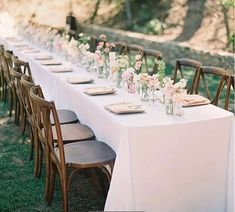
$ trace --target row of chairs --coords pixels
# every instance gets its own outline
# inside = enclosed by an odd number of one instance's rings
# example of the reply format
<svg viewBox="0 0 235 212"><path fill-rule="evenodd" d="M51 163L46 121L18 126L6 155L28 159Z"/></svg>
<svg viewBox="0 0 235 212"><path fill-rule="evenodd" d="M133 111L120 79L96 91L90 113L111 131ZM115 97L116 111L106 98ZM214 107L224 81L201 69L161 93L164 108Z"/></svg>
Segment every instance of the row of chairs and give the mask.
<svg viewBox="0 0 235 212"><path fill-rule="evenodd" d="M96 140L94 132L87 126L81 123L74 112L69 110L56 110L54 102L45 100L41 87L33 82L30 68L28 63L20 60L11 52L5 50L3 45L0 46L0 72L1 80L0 89L4 101L9 100L10 108L10 115L14 110L16 123L20 125L23 134L27 125L30 127L31 143L30 159L34 158L34 176L39 177L41 173L43 162L43 158L45 158L46 169L45 192L45 200L49 206L52 202L55 184L55 176L58 171L60 179L63 201L63 210L68 212L68 193L71 180L76 172L83 169L91 169L93 174L101 172L105 178L101 178L107 186L104 190L104 195L106 194L111 178L112 171L116 156L114 151L106 143Z"/></svg>
<svg viewBox="0 0 235 212"><path fill-rule="evenodd" d="M174 68L173 78L174 84L180 79L185 78L189 80L187 91L190 94L200 94L204 96L210 100L213 105L219 106L227 110L234 111L234 76L228 71L219 67L209 66L203 66L199 61L187 58L176 59L175 70ZM189 77L188 73L192 73ZM222 101L223 98L224 104Z"/></svg>

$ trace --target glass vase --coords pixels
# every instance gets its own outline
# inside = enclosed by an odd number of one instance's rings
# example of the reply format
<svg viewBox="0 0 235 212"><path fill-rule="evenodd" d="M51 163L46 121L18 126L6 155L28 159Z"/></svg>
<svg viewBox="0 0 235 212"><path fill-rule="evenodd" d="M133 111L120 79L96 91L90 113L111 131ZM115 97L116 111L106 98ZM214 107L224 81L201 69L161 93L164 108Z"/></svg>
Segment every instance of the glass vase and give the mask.
<svg viewBox="0 0 235 212"><path fill-rule="evenodd" d="M168 100L166 104L166 114L171 115L173 115L182 116L184 113L182 106L179 102L173 102L172 100Z"/></svg>
<svg viewBox="0 0 235 212"><path fill-rule="evenodd" d="M115 85L117 88L121 88L122 86L122 72L118 72L120 71L116 72L114 82L115 80Z"/></svg>
<svg viewBox="0 0 235 212"><path fill-rule="evenodd" d="M146 86L142 86L140 92L140 97L141 101L148 101L149 99L148 87Z"/></svg>

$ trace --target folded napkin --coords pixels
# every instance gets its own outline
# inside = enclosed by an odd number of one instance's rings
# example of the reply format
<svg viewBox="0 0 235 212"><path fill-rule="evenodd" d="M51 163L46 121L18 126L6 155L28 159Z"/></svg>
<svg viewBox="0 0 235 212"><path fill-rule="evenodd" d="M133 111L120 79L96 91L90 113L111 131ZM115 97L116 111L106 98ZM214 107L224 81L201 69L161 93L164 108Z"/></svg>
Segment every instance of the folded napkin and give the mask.
<svg viewBox="0 0 235 212"><path fill-rule="evenodd" d="M72 84L80 84L91 83L95 80L91 78L81 77L70 77L72 78L67 78L67 81Z"/></svg>
<svg viewBox="0 0 235 212"><path fill-rule="evenodd" d="M186 95L186 96L183 101L183 106L194 106L208 104L210 103L210 100L200 95L196 94L191 94L193 95Z"/></svg>
<svg viewBox="0 0 235 212"><path fill-rule="evenodd" d="M62 63L58 61L54 60L43 60L42 59L41 64L46 66L57 65L62 65Z"/></svg>
<svg viewBox="0 0 235 212"><path fill-rule="evenodd" d="M33 48L28 46L26 47L18 48L19 51L34 50L34 48Z"/></svg>
<svg viewBox="0 0 235 212"><path fill-rule="evenodd" d="M19 47L30 47L26 44L22 43L17 43L13 44L13 46L18 48Z"/></svg>
<svg viewBox="0 0 235 212"><path fill-rule="evenodd" d="M30 53L28 54L33 53L39 53L40 51L41 50L32 49L30 50L23 50L22 53L27 53L25 54Z"/></svg>
<svg viewBox="0 0 235 212"><path fill-rule="evenodd" d="M62 66L56 66L52 67L49 67L49 69L51 72L58 73L68 72L72 72L74 70L70 67Z"/></svg>
<svg viewBox="0 0 235 212"><path fill-rule="evenodd" d="M116 92L115 88L111 87L92 87L84 89L84 92L89 95L99 95L112 94Z"/></svg>
<svg viewBox="0 0 235 212"><path fill-rule="evenodd" d="M45 55L41 54L42 55L37 55L33 58L36 60L49 60L53 59L53 57L49 55Z"/></svg>
<svg viewBox="0 0 235 212"><path fill-rule="evenodd" d="M106 105L105 108L110 111L117 114L123 114L136 113L140 113L144 112L144 108L143 110L142 105L140 105L130 102L121 102L114 104Z"/></svg>

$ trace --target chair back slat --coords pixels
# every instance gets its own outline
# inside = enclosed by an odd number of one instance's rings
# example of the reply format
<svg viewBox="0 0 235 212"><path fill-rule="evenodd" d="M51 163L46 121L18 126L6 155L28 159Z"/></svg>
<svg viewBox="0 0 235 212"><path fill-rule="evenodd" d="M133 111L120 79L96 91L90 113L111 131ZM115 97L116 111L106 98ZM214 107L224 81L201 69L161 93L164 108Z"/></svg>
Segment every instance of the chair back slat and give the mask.
<svg viewBox="0 0 235 212"><path fill-rule="evenodd" d="M32 103L33 113L35 117L37 129L40 134L39 137L42 137L43 141L45 141L46 153L46 155L50 155L53 159L62 164L62 166L65 166L65 159L64 152L63 141L59 120L58 115L53 101L48 101L43 98L42 97L42 91L40 86L33 86L30 90L30 100ZM52 129L51 116L53 119L57 138L55 144L55 141L53 137ZM57 148L59 148L59 159L56 153Z"/></svg>
<svg viewBox="0 0 235 212"><path fill-rule="evenodd" d="M180 79L185 78L186 74L186 72L184 73L182 69L182 67L187 68L190 70L186 70L189 72L189 71L193 71L192 79L192 83L187 85L187 93L190 94L196 93L196 86L199 69L202 65L199 61L188 58L180 58L176 60L173 76L173 82L176 83L178 79L178 72L180 75ZM188 81L190 80L189 78Z"/></svg>
<svg viewBox="0 0 235 212"><path fill-rule="evenodd" d="M221 99L221 95L224 90L225 90L224 104L224 109L228 110L229 108L229 103L230 99L233 76L226 70L218 67L210 66L201 66L199 69L199 74L197 79L196 88L196 93L198 93L201 91L200 88L203 89L200 87L200 83L201 79L203 83L203 88L207 98L211 100L211 103L219 107L219 103ZM209 85L209 77L215 77L217 78L213 80L218 82L214 86L213 90L215 94L212 97L212 92L211 94L212 89L210 89L208 83Z"/></svg>

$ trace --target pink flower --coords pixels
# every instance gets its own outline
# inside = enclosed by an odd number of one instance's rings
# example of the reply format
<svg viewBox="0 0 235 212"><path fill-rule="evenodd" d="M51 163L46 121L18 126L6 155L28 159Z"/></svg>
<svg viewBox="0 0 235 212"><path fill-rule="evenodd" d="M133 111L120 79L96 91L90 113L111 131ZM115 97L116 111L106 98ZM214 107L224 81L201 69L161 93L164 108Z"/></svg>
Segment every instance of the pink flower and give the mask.
<svg viewBox="0 0 235 212"><path fill-rule="evenodd" d="M141 61L137 61L135 64L134 68L137 70L139 70L141 68L142 62Z"/></svg>
<svg viewBox="0 0 235 212"><path fill-rule="evenodd" d="M98 49L102 49L104 45L104 42L99 42L97 48Z"/></svg>
<svg viewBox="0 0 235 212"><path fill-rule="evenodd" d="M115 43L111 43L110 45L114 48L116 47Z"/></svg>
<svg viewBox="0 0 235 212"><path fill-rule="evenodd" d="M111 50L110 49L106 47L104 50L105 53L107 53Z"/></svg>
<svg viewBox="0 0 235 212"><path fill-rule="evenodd" d="M106 47L110 48L109 47L112 45L108 42L106 42Z"/></svg>
<svg viewBox="0 0 235 212"><path fill-rule="evenodd" d="M101 34L100 37L101 40L105 40L106 39L106 35L105 34Z"/></svg>
<svg viewBox="0 0 235 212"><path fill-rule="evenodd" d="M142 56L139 54L135 56L136 61L139 61L140 60Z"/></svg>

